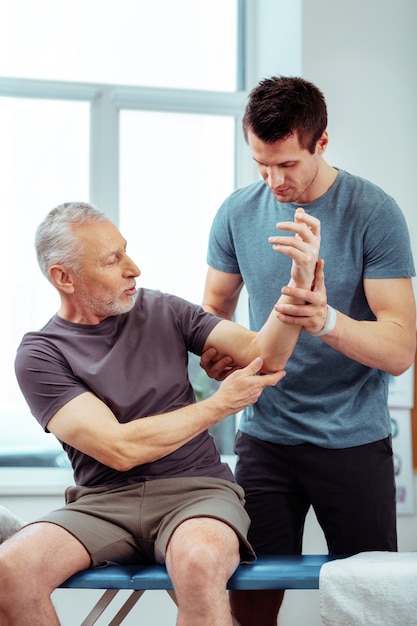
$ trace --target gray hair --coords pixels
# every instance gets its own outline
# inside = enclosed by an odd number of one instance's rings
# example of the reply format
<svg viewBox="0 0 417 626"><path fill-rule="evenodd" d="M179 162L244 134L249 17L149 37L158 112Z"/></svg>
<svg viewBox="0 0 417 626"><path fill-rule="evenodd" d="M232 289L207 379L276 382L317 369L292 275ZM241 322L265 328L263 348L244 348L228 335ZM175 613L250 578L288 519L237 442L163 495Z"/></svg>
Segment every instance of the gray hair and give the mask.
<svg viewBox="0 0 417 626"><path fill-rule="evenodd" d="M103 212L88 203L78 202L69 202L60 205L51 210L37 229L35 239L35 245L38 261L42 272L50 282L49 270L52 265L62 264L69 270L78 272L80 254L82 250L82 245L75 235L72 226L97 222L107 221L108 219Z"/></svg>

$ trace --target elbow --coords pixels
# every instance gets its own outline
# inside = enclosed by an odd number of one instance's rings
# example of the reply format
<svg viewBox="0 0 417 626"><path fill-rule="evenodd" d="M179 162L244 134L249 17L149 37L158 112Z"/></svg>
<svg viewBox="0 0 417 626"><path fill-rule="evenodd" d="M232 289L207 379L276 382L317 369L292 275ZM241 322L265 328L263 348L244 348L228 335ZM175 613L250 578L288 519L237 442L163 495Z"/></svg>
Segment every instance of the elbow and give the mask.
<svg viewBox="0 0 417 626"><path fill-rule="evenodd" d="M278 355L276 354L260 355L263 360L262 373L267 373L281 371L285 369L287 363L291 353L286 354L282 354Z"/></svg>
<svg viewBox="0 0 417 626"><path fill-rule="evenodd" d="M262 374L267 374L269 373L281 371L285 369L286 363L288 361L269 359L265 359L262 366L261 371Z"/></svg>
<svg viewBox="0 0 417 626"><path fill-rule="evenodd" d="M415 345L410 347L410 349L404 350L399 356L395 364L393 363L391 367L387 371L393 376L399 376L403 374L413 365L415 358Z"/></svg>
<svg viewBox="0 0 417 626"><path fill-rule="evenodd" d="M112 460L112 462L105 464L110 468L119 472L126 472L130 470L137 465L139 464L137 462L133 463L127 459L125 458L119 458Z"/></svg>
<svg viewBox="0 0 417 626"><path fill-rule="evenodd" d="M396 364L396 366L389 369L388 371L391 375L395 377L399 376L403 374L410 368L414 361L413 357L412 359L404 360Z"/></svg>
<svg viewBox="0 0 417 626"><path fill-rule="evenodd" d="M129 450L127 446L119 447L114 444L101 454L96 456L96 460L114 470L120 472L126 472L139 465L150 462L146 459L139 458L136 449L136 454Z"/></svg>
<svg viewBox="0 0 417 626"><path fill-rule="evenodd" d="M410 366L408 367L402 367L392 368L388 370L387 370L389 374L395 377L401 376L403 374L408 370Z"/></svg>
<svg viewBox="0 0 417 626"><path fill-rule="evenodd" d="M129 459L116 455L106 455L102 457L95 459L102 464L118 472L125 472L130 470L134 467L140 463L134 463Z"/></svg>
<svg viewBox="0 0 417 626"><path fill-rule="evenodd" d="M112 469L116 470L118 472L127 472L137 465L139 464L131 460L126 453L118 452L120 453L115 453L111 454L107 461L106 465Z"/></svg>
<svg viewBox="0 0 417 626"><path fill-rule="evenodd" d="M135 459L128 458L126 456L122 457L115 457L111 459L104 463L106 465L112 469L119 472L126 472L131 470L136 467L144 464L150 462L149 460L135 458Z"/></svg>

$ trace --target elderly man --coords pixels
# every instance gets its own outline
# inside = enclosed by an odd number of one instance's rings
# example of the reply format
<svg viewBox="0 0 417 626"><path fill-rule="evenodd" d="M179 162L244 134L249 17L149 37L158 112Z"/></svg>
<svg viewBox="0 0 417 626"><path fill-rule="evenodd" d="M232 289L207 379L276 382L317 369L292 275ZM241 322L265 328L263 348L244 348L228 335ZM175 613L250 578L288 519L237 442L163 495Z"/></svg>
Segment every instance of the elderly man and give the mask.
<svg viewBox="0 0 417 626"><path fill-rule="evenodd" d="M284 375L283 368L297 341L300 327L282 324L274 309L258 334L204 311L201 307L161 292L135 288L140 271L126 252L126 241L104 214L86 203L67 203L52 210L37 230L36 245L40 267L60 295L60 309L41 331L26 333L16 355L16 374L23 393L37 421L60 440L71 461L76 485L66 490L66 505L20 530L0 547L0 623L4 626L25 624L29 614L31 626L50 626L59 623L50 599L51 592L72 574L82 569L111 562L132 563L165 562L173 582L178 606L178 624L221 626L232 624L225 583L241 561L253 561L255 555L246 537L249 519L244 509L244 495L227 466L222 463L207 428L255 402L266 387L276 385ZM290 279L279 300L291 309L294 302L302 302L315 324L323 324L320 289L324 282L320 270L311 291L319 251L320 223L300 210L294 220L279 225L291 234L272 238L272 244L293 260ZM201 355L207 349L233 356L233 371L212 396L196 404L187 371L188 351Z"/></svg>

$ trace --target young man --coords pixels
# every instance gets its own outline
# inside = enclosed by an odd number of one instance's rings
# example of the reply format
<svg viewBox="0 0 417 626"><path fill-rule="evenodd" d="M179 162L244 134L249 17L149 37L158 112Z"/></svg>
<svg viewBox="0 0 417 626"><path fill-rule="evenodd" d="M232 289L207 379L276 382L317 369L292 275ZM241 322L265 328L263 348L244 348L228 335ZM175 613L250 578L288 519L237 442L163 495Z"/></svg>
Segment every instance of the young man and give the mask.
<svg viewBox="0 0 417 626"><path fill-rule="evenodd" d="M60 294L60 309L41 331L26 333L16 356L16 376L31 410L44 429L54 434L62 443L72 463L76 486L66 490L66 505L16 533L0 547L0 623L4 626L22 626L30 615L31 626L53 626L59 622L49 597L52 591L77 570L110 562L125 563L165 562L174 585L178 607L178 624L192 626L233 624L225 584L241 560L251 561L255 557L246 537L249 520L244 508L243 492L220 457L207 430L211 425L255 402L265 387L276 384L284 374L282 370L298 338L299 328L288 329L272 312L259 334L204 312L202 308L176 297L149 290L135 290L139 269L126 253L126 242L114 225L98 210L84 203L69 203L52 210L37 230L36 247L41 270ZM296 298L309 302L313 325L322 323L321 290L311 291L320 240L320 226L317 220L299 211L296 219L281 226L297 236L282 236L279 244L293 260L290 283L281 299L289 302ZM187 369L188 351L199 354L208 349L227 352L241 369L232 374L211 397L196 404Z"/></svg>
<svg viewBox="0 0 417 626"><path fill-rule="evenodd" d="M243 283L247 287L251 329L258 330L273 304L273 294L289 269L289 260L264 244L277 222L287 220L300 205L310 215L320 219L322 241L320 255L324 260L328 306L327 320L321 331L304 318L305 309L279 303L277 313L281 321L305 327L286 369L287 375L278 387L266 390L255 405L245 410L236 441L237 462L236 479L245 489L247 510L251 519L249 539L258 554L301 553L305 516L312 505L332 553L349 554L364 550L397 550L395 492L387 393L389 376L402 374L413 362L415 350L415 305L411 280L414 269L405 219L395 201L372 183L329 165L323 158L328 142L326 105L323 95L315 85L298 77L274 77L262 81L250 94L243 120L244 134L263 180L233 193L218 210L210 235L204 309L231 320ZM231 595L233 611L242 625L274 625L284 593L272 592L236 592ZM228 359L209 351L201 362L210 374L219 378Z"/></svg>

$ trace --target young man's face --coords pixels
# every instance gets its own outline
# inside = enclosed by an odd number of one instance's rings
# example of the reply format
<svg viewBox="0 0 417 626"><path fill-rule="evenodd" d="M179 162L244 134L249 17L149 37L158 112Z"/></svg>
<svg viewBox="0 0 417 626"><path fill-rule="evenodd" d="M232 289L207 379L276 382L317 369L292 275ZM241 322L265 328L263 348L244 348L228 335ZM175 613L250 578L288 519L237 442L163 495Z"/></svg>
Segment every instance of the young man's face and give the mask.
<svg viewBox="0 0 417 626"><path fill-rule="evenodd" d="M98 323L107 317L127 312L133 307L136 290L136 283L135 278L140 275L140 270L126 253L126 242L117 229L110 221L75 226L75 234L82 240L83 250L80 261L80 271L73 276L73 303L80 314L90 324Z"/></svg>
<svg viewBox="0 0 417 626"><path fill-rule="evenodd" d="M277 200L281 202L290 202L303 204L313 201L322 194L320 182L320 166L323 162L321 158L327 144L327 132L322 137L317 143L313 154L301 146L297 135L292 135L285 139L279 140L273 143L265 143L249 130L248 135L248 143L251 149L253 158L263 179L270 189Z"/></svg>

